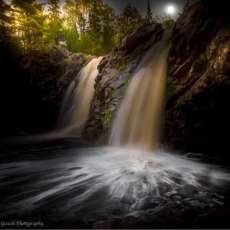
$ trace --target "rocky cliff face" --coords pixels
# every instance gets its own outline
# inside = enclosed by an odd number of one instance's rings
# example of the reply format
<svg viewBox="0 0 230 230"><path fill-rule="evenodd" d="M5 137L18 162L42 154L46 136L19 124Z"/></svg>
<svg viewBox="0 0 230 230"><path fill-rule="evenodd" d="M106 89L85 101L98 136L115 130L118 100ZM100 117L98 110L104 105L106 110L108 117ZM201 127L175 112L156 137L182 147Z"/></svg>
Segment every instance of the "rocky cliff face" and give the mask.
<svg viewBox="0 0 230 230"><path fill-rule="evenodd" d="M229 83L230 57L230 33L227 14L223 13L223 8L213 11L209 4L204 1L195 3L187 7L176 23L172 35L172 45L168 61L168 91L165 116L165 123L163 139L164 145L177 150L201 152L214 152L220 149L226 149L228 136L229 124L228 100L230 99ZM127 84L135 71L137 66L146 50L161 38L163 30L160 24L154 24L143 27L126 37L119 46L114 49L108 56L104 57L99 67L99 74L96 81L96 91L94 99L92 103L90 116L84 131L84 137L90 140L95 140L99 142L106 142L109 133L109 129L115 113Z"/></svg>
<svg viewBox="0 0 230 230"><path fill-rule="evenodd" d="M168 61L169 65L168 70L168 93L165 118L164 143L171 148L197 152L218 153L228 149L229 124L229 119L230 115L227 102L230 98L230 33L229 22L223 10L219 9L214 13L208 4L196 3L185 9L177 22L174 29L172 37L172 46Z"/></svg>

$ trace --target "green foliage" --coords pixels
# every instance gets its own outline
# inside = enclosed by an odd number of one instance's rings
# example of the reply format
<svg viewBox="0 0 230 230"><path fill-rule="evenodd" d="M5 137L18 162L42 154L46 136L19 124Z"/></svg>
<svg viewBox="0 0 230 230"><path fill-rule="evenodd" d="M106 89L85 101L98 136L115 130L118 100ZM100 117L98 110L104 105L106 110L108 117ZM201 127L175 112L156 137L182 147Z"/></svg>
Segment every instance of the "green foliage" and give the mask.
<svg viewBox="0 0 230 230"><path fill-rule="evenodd" d="M121 15L117 16L112 8L105 4L103 0L65 0L62 5L60 0L48 0L47 3L40 3L43 1L27 0L12 0L11 4L6 4L0 0L0 6L2 10L0 13L0 27L1 31L0 40L8 39L3 34L8 34L13 42L24 52L28 52L34 49L46 49L51 45L60 45L64 46L69 50L73 52L81 52L86 54L103 55L107 53L128 33L142 25L152 21L152 15L150 3L148 0L146 16L144 19L135 7L129 4L125 7Z"/></svg>
<svg viewBox="0 0 230 230"><path fill-rule="evenodd" d="M121 71L124 70L131 61L131 59L129 58L122 58L121 60L120 58L116 64L116 68Z"/></svg>
<svg viewBox="0 0 230 230"><path fill-rule="evenodd" d="M91 41L92 48L91 52L95 54L103 54L108 52L114 45L114 30L113 26L114 18L114 13L112 9L108 6L104 4L102 0L95 0L93 2L89 12L89 22L88 33L90 37Z"/></svg>
<svg viewBox="0 0 230 230"><path fill-rule="evenodd" d="M64 36L67 44L67 48L71 50L71 51L88 53L89 54L97 54L99 55L107 53L114 45L114 32L113 27L114 13L112 9L108 6L104 4L102 0L87 0L83 1L75 0L66 0L63 8L65 12L65 16L64 19L65 23Z"/></svg>
<svg viewBox="0 0 230 230"><path fill-rule="evenodd" d="M19 47L24 51L28 51L32 49L41 48L45 46L45 33L47 30L45 23L45 17L43 14L43 10L42 5L36 2L31 0L32 1L13 0L11 6L8 5L8 11L4 12L5 16L9 16L11 21L7 24L5 24L5 30L7 30L11 37L11 39L18 43Z"/></svg>
<svg viewBox="0 0 230 230"><path fill-rule="evenodd" d="M104 128L107 129L110 127L112 116L112 112L109 110L105 110L104 115L104 120L103 118L104 124Z"/></svg>
<svg viewBox="0 0 230 230"><path fill-rule="evenodd" d="M50 0L50 5L49 9L48 22L49 35L48 37L51 42L57 45L58 45L61 40L63 36L63 21L61 17L60 16L61 13L60 10L59 0Z"/></svg>
<svg viewBox="0 0 230 230"><path fill-rule="evenodd" d="M1 8L0 15L0 27L2 28L7 24L11 22L11 18L7 15L6 16L6 11L7 13L10 9L10 7L2 0L0 0L0 10Z"/></svg>
<svg viewBox="0 0 230 230"><path fill-rule="evenodd" d="M65 67L66 66L70 64L71 64L71 60L67 58L64 58L63 61L62 59L60 64Z"/></svg>
<svg viewBox="0 0 230 230"><path fill-rule="evenodd" d="M16 37L11 36L13 29L12 31L11 25L12 21L12 17L8 14L11 10L10 6L6 4L3 0L0 0L0 10L1 8L0 15L0 52L2 56L3 54L3 58L6 58L6 56L12 58L18 58L18 54L21 52L18 45L18 40L14 38Z"/></svg>
<svg viewBox="0 0 230 230"><path fill-rule="evenodd" d="M103 110L103 122L104 130L106 130L110 128L112 117L112 111L113 113L111 106L113 99L113 94L114 90L112 89L110 89L110 90L103 106L104 107Z"/></svg>

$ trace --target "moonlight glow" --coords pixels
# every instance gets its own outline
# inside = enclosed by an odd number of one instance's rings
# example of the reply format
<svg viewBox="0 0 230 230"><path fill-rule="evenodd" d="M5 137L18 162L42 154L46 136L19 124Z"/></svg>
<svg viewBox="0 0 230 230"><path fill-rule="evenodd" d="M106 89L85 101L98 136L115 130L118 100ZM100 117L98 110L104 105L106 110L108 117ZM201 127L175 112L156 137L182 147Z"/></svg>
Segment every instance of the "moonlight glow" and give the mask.
<svg viewBox="0 0 230 230"><path fill-rule="evenodd" d="M164 10L166 14L171 16L175 16L177 12L177 7L176 6L172 4L167 4L169 5L166 5Z"/></svg>

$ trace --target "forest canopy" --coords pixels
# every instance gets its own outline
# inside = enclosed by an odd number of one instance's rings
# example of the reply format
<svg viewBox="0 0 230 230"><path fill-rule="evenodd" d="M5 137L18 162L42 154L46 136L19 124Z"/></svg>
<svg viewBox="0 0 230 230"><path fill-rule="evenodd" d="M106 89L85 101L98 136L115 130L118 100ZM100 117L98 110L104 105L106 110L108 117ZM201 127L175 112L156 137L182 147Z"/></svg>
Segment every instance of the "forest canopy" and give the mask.
<svg viewBox="0 0 230 230"><path fill-rule="evenodd" d="M10 41L22 51L26 53L31 50L41 50L46 49L52 45L60 45L65 47L72 52L81 52L89 54L101 55L107 53L123 38L125 34L133 30L142 25L151 23L158 19L152 15L150 1L147 2L145 15L141 15L136 7L129 4L124 8L122 13L116 14L113 8L103 2L103 0L66 0L61 3L57 0L49 0L46 4L33 0L12 0L11 4L7 4L2 0L0 0L0 28L1 32L0 39L5 42Z"/></svg>

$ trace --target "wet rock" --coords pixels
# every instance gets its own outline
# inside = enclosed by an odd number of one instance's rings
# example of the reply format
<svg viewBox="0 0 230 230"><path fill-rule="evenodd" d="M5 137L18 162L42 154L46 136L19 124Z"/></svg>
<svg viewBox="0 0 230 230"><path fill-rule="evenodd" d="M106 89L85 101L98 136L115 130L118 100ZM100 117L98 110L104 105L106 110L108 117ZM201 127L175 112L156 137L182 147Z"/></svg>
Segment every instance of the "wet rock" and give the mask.
<svg viewBox="0 0 230 230"><path fill-rule="evenodd" d="M144 26L139 28L135 31L133 33L129 34L122 40L121 45L119 49L125 50L125 52L129 53L134 50L135 50L137 46L138 46L142 43L147 43L151 40L159 40L161 36L161 32L160 34L161 28L159 24L149 24L151 25ZM157 32L157 37L156 35Z"/></svg>
<svg viewBox="0 0 230 230"><path fill-rule="evenodd" d="M209 3L196 2L187 7L176 23L172 37L172 47L169 55L168 64L168 92L166 110L164 136L164 143L172 149L174 149L185 152L201 152L217 158L220 151L222 156L228 157L225 153L228 148L228 142L227 138L230 126L229 119L230 115L226 108L226 103L230 98L230 73L229 69L230 57L230 31L225 14L223 14L224 7L219 9L214 13Z"/></svg>

